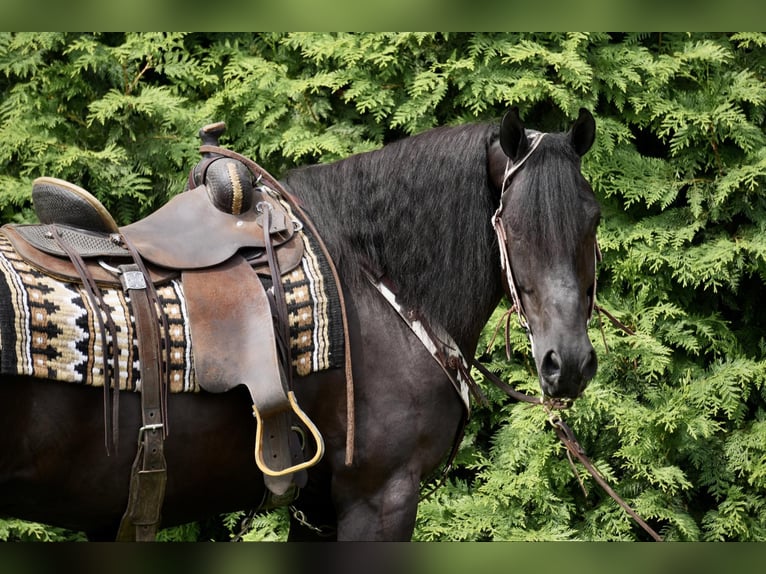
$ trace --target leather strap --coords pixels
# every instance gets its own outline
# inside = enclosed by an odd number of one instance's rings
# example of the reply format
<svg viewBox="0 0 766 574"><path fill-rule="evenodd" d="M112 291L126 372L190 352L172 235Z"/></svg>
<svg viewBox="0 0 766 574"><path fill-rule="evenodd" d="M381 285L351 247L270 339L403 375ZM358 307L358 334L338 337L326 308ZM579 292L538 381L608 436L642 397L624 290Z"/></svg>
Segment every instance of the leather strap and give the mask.
<svg viewBox="0 0 766 574"><path fill-rule="evenodd" d="M271 291L273 295L272 300L276 317L275 332L282 355L282 363L285 367L283 372L286 376L287 390L292 390L292 366L288 311L283 285L281 279L281 273L278 259L275 254L270 234L266 233L264 238L267 260L271 278ZM264 229L269 229L272 217L272 206L266 202L261 202L256 205L258 211L262 213Z"/></svg>
<svg viewBox="0 0 766 574"><path fill-rule="evenodd" d="M167 413L167 403L170 386L170 378L169 371L171 363L171 346L169 322L150 274L142 258L134 245L128 238L123 236L122 243L130 252L135 264L145 280L145 290L150 303L149 309L154 310L159 319L164 336L161 340L158 333L154 339L154 332L150 331L153 337L152 341L157 348L157 357L164 352L164 361L159 361L159 370L160 382L159 387L163 428L163 438L167 437L170 429ZM120 277L121 281L124 289L124 278ZM149 314L154 318L154 314Z"/></svg>
<svg viewBox="0 0 766 574"><path fill-rule="evenodd" d="M165 431L164 427L159 326L152 300L147 289L146 278L137 264L120 266L122 286L129 295L135 319L140 361L142 426L138 434L138 449L132 468L128 503L117 537L117 541L153 541L159 528L161 509L165 493L167 471L163 448Z"/></svg>
<svg viewBox="0 0 766 574"><path fill-rule="evenodd" d="M574 455L584 466L589 473L611 498L631 516L652 538L656 542L662 542L663 538L653 529L611 488L602 475L586 455L584 450L577 439L572 430L563 420L560 415L554 413L549 416L549 421L553 427L556 434L559 439L568 451L568 455ZM570 464L574 467L570 456Z"/></svg>
<svg viewBox="0 0 766 574"><path fill-rule="evenodd" d="M166 410L162 383L164 371L161 357L162 347L156 309L158 308L167 337L167 322L146 269L132 246L128 245L136 263L120 266L120 280L125 291L129 295L135 319L141 377L142 426L139 430L137 455L132 466L127 509L121 521L117 541L153 541L160 523L160 512L165 493L166 469L163 446L166 429L164 423ZM80 277L97 319L103 351L105 429L107 453L118 444L119 379L119 356L116 327L99 288L80 255L62 237L55 225L51 225L51 231L58 244L67 254ZM107 329L112 342L112 375L109 370L109 343ZM110 392L114 380L114 391ZM166 341L165 348L170 352Z"/></svg>
<svg viewBox="0 0 766 574"><path fill-rule="evenodd" d="M587 456L583 448L576 437L573 431L565 422L559 412L559 407L554 403L549 403L538 397L534 397L514 389L485 367L475 358L472 363L485 377L489 381L515 400L542 406L548 413L548 418L557 436L567 450L569 462L582 488L583 484L577 472L571 457L573 455L579 460L594 479L615 502L620 506L656 541L663 541L662 537L653 530L608 484L602 475Z"/></svg>
<svg viewBox="0 0 766 574"><path fill-rule="evenodd" d="M427 493L421 496L422 501L435 492L447 478L458 452L471 412L471 394L482 405L488 405L487 399L471 375L469 365L456 342L440 325L433 324L414 309L408 308L398 301L396 294L397 289L392 280L381 272L373 272L369 265L363 269L368 280L392 307L418 338L446 374L463 403L464 407L463 415L450 452L442 467L441 476Z"/></svg>
<svg viewBox="0 0 766 574"><path fill-rule="evenodd" d="M79 253L69 245L56 225L51 225L50 230L56 242L67 254L81 280L96 317L102 346L103 370L105 443L107 454L116 449L118 441L119 373L119 351L117 347L117 340L116 327L108 307L103 298L100 290L88 268ZM110 377L109 360L109 340L107 336L107 329L112 342L112 377ZM112 378L116 381L113 394L111 390Z"/></svg>
<svg viewBox="0 0 766 574"><path fill-rule="evenodd" d="M487 400L478 384L474 381L470 373L470 367L457 343L441 326L430 322L414 309L408 308L399 301L396 294L397 289L390 278L378 272L374 272L367 267L363 269L368 280L371 284L393 308L418 338L446 374L462 401L465 408L466 417L470 417L471 409L470 396L472 395L481 405L488 405Z"/></svg>

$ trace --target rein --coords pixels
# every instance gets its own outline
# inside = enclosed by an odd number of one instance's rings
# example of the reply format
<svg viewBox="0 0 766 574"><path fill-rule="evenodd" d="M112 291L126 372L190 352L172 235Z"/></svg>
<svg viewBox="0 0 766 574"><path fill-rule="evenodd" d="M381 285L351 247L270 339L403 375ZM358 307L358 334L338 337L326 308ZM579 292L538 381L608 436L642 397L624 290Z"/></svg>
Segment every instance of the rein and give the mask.
<svg viewBox="0 0 766 574"><path fill-rule="evenodd" d="M572 455L578 459L593 478L615 502L625 510L656 542L663 542L662 537L653 530L608 484L601 473L593 464L571 428L563 419L559 411L567 405L562 403L528 395L515 389L501 380L474 358L472 364L492 383L513 399L522 402L542 406L548 415L548 420L557 436L567 450L567 457L572 468L586 497L587 493L573 462Z"/></svg>
<svg viewBox="0 0 766 574"><path fill-rule="evenodd" d="M438 481L420 500L427 498L441 486L450 472L464 434L466 424L471 412L469 393L486 406L488 401L470 373L470 369L457 344L445 331L428 323L425 317L399 303L393 287L385 277L376 277L368 271L367 279L383 296L415 334L445 372L464 404L465 414L451 451ZM594 479L654 540L659 542L663 540L607 483L603 476L593 464L571 428L562 418L560 411L570 406L570 401L529 395L517 390L503 381L474 358L471 363L485 378L512 399L544 408L548 416L548 420L557 436L567 450L567 457L574 473L586 496L587 492L574 464L573 456L579 460ZM601 307L594 304L593 308L600 314L604 313L619 328L630 334L634 333Z"/></svg>

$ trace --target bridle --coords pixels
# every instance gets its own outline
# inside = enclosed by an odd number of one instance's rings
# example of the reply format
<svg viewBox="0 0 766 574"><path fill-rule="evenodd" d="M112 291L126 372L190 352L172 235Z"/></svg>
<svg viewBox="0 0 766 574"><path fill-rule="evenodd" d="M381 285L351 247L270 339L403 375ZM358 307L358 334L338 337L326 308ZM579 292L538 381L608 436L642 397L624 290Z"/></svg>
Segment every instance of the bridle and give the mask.
<svg viewBox="0 0 766 574"><path fill-rule="evenodd" d="M533 357L535 347L533 343L533 334L517 288L514 277L508 245L508 239L502 220L502 216L505 206L506 195L513 177L535 151L546 135L546 133L532 130L526 130L526 135L529 145L527 152L517 161L512 163L510 158L507 163L502 182L499 206L491 218L491 222L497 236L500 255L500 261L506 290L510 297L512 305L511 310L516 312L520 324L525 330L530 341ZM593 289L590 299L586 325L591 321L596 305L597 274L596 269L602 258L597 238L594 242L594 252L595 262L594 266Z"/></svg>
<svg viewBox="0 0 766 574"><path fill-rule="evenodd" d="M522 158L513 163L508 159L502 182L499 206L491 218L491 222L497 236L500 254L500 262L506 289L511 298L512 310L516 311L520 325L524 328L532 343L532 333L517 290L512 268L505 229L502 220L502 214L505 207L506 193L513 175L517 173L541 142L546 134L542 132L528 131L527 136L530 143L529 148Z"/></svg>

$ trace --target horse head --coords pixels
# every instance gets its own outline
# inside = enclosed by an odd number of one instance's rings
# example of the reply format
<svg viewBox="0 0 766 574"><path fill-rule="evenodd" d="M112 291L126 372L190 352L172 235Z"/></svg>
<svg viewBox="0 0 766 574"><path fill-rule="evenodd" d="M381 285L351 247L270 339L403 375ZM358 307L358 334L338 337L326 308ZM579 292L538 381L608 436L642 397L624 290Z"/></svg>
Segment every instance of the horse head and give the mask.
<svg viewBox="0 0 766 574"><path fill-rule="evenodd" d="M595 266L599 253L595 234L600 218L600 207L589 184L580 172L581 158L592 146L595 136L595 120L585 108L567 133L543 133L526 130L515 108L506 114L501 125L499 143L490 157L490 173L501 192L500 204L492 220L499 238L505 285L523 324L527 327L543 394L553 398L575 399L580 395L597 371L597 358L587 332L587 326L595 304ZM502 160L504 169L497 167Z"/></svg>

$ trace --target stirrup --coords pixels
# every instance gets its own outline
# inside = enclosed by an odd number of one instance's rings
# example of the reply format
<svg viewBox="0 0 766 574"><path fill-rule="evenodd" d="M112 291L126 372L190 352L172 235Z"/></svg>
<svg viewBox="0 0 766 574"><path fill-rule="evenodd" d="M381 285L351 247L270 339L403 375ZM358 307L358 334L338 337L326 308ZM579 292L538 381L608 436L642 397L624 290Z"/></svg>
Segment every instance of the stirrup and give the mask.
<svg viewBox="0 0 766 574"><path fill-rule="evenodd" d="M33 180L32 195L35 213L42 224L61 224L92 231L108 233L115 233L119 231L117 223L97 198L84 189L70 182L52 177L41 177Z"/></svg>
<svg viewBox="0 0 766 574"><path fill-rule="evenodd" d="M324 453L324 441L319 431L315 425L298 405L293 391L288 391L288 396L290 405L293 411L309 430L313 437L316 447L316 452L313 457L309 460L284 469L275 470L269 467L264 459L263 452L263 439L264 425L260 414L254 404L253 407L254 414L257 421L257 426L255 448L255 457L256 463L259 468L265 475L273 477L280 477L288 475L310 467L316 464L322 457Z"/></svg>

